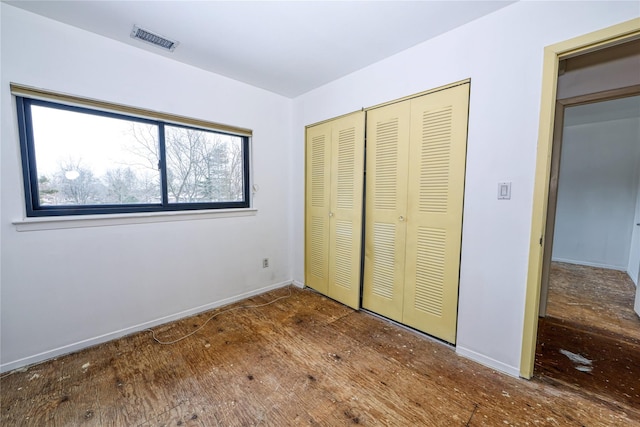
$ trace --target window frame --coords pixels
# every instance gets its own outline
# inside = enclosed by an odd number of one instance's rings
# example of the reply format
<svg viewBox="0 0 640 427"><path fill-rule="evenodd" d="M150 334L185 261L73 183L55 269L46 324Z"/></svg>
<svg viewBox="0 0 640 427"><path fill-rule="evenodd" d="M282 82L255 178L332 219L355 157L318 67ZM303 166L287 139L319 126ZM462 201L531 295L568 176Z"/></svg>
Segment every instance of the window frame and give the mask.
<svg viewBox="0 0 640 427"><path fill-rule="evenodd" d="M84 103L70 102L62 102L41 97L33 97L19 93L14 93L16 101L25 203L27 217L43 217L120 214L231 209L251 209L251 199L250 184L251 132L240 128L238 132L233 132L233 127L221 126L224 130L215 125L206 126L207 122L159 113L155 113L128 107L114 108L96 108L94 104L116 105L88 100ZM155 203L80 205L63 205L49 206L40 204L36 155L31 109L32 105L57 109L154 125L158 128L160 189L161 202ZM232 136L241 138L243 174L243 201L210 202L187 202L183 203L169 202L164 129L165 125ZM149 114L139 115L131 115L128 110L143 111Z"/></svg>

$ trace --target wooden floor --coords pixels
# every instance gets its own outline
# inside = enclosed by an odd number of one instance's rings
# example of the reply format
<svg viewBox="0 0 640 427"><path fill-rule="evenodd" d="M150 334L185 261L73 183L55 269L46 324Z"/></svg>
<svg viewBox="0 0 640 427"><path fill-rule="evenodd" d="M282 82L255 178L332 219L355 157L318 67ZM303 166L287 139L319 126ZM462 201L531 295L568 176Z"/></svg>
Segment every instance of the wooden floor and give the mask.
<svg viewBox="0 0 640 427"><path fill-rule="evenodd" d="M600 401L615 402L622 407L640 409L640 319L633 310L635 287L626 272L560 263L552 263L547 316L540 321L536 359L536 376L542 381L573 389L578 393Z"/></svg>
<svg viewBox="0 0 640 427"><path fill-rule="evenodd" d="M337 426L346 425L417 426L587 426L638 426L640 413L621 408L617 403L591 399L583 394L537 380L528 381L507 376L456 355L453 349L363 312L355 311L308 290L289 287L256 297L238 304L262 304L290 292L292 296L264 307L231 311L216 317L200 332L176 344L164 346L154 342L148 333L140 333L9 374L1 378L1 424L8 426L284 426L307 425ZM160 338L169 340L193 330L204 322L212 313L205 314L166 325L158 329Z"/></svg>
<svg viewBox="0 0 640 427"><path fill-rule="evenodd" d="M551 269L551 277L547 310L547 315L555 318L571 320L579 324L595 326L602 330L620 337L640 341L640 319L633 309L635 297L635 286L628 274L622 271L571 264L553 262Z"/></svg>

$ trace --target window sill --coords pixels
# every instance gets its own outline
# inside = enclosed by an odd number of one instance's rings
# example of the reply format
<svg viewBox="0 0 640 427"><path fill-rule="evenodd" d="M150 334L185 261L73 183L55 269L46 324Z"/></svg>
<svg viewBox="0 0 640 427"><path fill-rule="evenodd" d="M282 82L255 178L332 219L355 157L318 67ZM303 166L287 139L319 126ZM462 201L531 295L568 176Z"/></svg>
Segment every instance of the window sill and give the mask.
<svg viewBox="0 0 640 427"><path fill-rule="evenodd" d="M161 212L121 214L93 215L49 217L26 218L12 222L19 232L28 231L51 230L77 228L97 227L165 222L198 220L207 219L252 216L257 215L257 209L251 208L231 209Z"/></svg>

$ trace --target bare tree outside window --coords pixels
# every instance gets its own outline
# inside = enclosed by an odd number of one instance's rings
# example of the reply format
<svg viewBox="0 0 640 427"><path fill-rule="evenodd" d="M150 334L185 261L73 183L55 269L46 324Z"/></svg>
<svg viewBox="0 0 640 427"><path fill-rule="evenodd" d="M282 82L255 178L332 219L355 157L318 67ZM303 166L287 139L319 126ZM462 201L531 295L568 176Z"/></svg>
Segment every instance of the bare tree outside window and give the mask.
<svg viewBox="0 0 640 427"><path fill-rule="evenodd" d="M54 174L53 181L58 191L59 196L58 203L69 205L79 205L96 204L100 202L104 193L104 187L100 181L94 175L93 171L89 168L84 166L81 160L71 158L60 165L59 171Z"/></svg>
<svg viewBox="0 0 640 427"><path fill-rule="evenodd" d="M167 164L167 183L170 201L176 203L189 203L235 201L243 200L243 187L242 138L234 136L187 128L170 126L165 126L165 133Z"/></svg>

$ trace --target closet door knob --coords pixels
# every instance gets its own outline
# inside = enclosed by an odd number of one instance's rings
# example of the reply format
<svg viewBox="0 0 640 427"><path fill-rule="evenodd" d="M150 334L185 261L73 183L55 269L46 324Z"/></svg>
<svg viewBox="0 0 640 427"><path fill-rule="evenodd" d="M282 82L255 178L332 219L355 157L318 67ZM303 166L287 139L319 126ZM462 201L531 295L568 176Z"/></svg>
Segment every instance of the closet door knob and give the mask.
<svg viewBox="0 0 640 427"><path fill-rule="evenodd" d="M405 220L404 216L400 216L399 219L399 221L403 222Z"/></svg>
<svg viewBox="0 0 640 427"><path fill-rule="evenodd" d="M334 215L334 213L333 212L329 212L329 217L333 217Z"/></svg>

